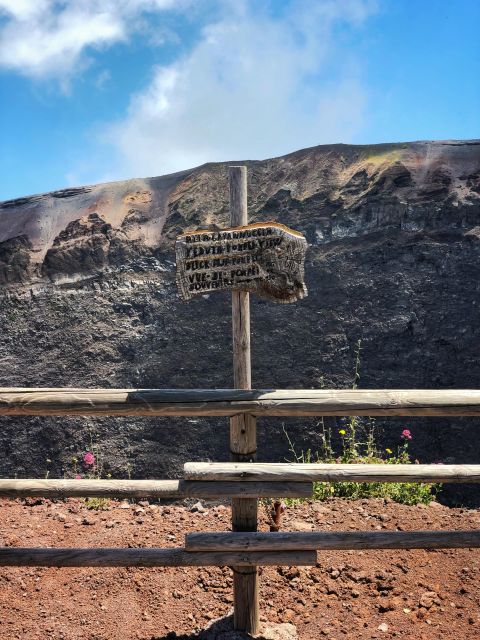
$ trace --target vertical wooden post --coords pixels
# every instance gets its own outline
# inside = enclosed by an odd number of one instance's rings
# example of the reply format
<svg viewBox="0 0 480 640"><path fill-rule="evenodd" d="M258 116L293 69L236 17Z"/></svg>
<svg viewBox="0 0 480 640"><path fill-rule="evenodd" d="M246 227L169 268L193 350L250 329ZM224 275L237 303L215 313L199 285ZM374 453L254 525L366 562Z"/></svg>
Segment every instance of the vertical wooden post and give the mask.
<svg viewBox="0 0 480 640"><path fill-rule="evenodd" d="M251 389L250 317L250 307L249 292L234 292L232 294L232 322L234 387L240 389ZM258 633L259 625L258 571L256 567L233 567L234 581L234 628L252 634ZM246 462L256 460L256 417L241 414L230 419L230 448L232 461ZM235 226L246 225L248 221L247 204L247 168L243 166L230 166L229 172L231 225ZM257 531L258 499L232 498L232 531Z"/></svg>

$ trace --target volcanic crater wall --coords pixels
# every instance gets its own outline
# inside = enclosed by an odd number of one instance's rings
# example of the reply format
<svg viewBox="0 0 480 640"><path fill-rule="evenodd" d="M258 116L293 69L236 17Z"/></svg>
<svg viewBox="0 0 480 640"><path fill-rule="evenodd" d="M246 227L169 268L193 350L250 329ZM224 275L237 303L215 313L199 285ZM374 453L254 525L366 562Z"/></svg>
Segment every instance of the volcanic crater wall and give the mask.
<svg viewBox="0 0 480 640"><path fill-rule="evenodd" d="M306 264L307 298L288 306L252 298L253 385L259 388L348 387L352 381L355 345L361 340L361 388L480 388L479 306L480 300L480 144L477 140L360 146L336 145L315 147L270 160L249 163L249 214L251 222L275 220L303 232L309 243ZM217 229L228 224L228 163L217 163L173 175L72 189L0 203L0 386L153 387L231 387L230 295L219 293L183 303L176 292L173 244L177 234L198 228ZM1 417L0 422L0 475L23 477L72 475L72 457L96 445L105 471L115 477L164 477L178 475L185 460L227 459L229 422L225 419L180 418L176 419ZM412 451L422 461L480 462L479 419L390 419L377 420L384 446L395 446L404 426L413 432ZM277 462L289 456L284 428L299 449L319 448L320 428L316 419L259 419L259 459ZM476 492L456 487L448 499L466 502L476 499ZM336 434L342 421L331 418L327 422Z"/></svg>

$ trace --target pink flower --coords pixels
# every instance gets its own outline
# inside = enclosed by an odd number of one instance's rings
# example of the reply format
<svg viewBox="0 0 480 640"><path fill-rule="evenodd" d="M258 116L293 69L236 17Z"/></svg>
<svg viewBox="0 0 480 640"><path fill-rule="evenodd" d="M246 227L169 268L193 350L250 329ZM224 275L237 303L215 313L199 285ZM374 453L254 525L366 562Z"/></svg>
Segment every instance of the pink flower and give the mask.
<svg viewBox="0 0 480 640"><path fill-rule="evenodd" d="M81 480L82 478L82 476L78 474L75 476L76 481L77 480Z"/></svg>
<svg viewBox="0 0 480 640"><path fill-rule="evenodd" d="M410 430L406 429L405 428L402 432L401 437L406 440L412 440L412 436Z"/></svg>
<svg viewBox="0 0 480 640"><path fill-rule="evenodd" d="M95 458L94 454L90 452L86 452L83 457L83 461L86 466L93 466L95 463Z"/></svg>

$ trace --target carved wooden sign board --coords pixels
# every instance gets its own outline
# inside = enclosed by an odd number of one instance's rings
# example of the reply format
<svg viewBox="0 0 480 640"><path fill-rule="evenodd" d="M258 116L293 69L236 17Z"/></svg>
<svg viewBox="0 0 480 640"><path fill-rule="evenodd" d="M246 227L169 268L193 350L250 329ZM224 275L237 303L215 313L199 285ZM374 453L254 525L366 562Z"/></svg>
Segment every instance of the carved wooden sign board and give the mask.
<svg viewBox="0 0 480 640"><path fill-rule="evenodd" d="M176 242L176 277L179 294L183 300L188 300L195 296L223 290L247 291L280 303L291 303L308 295L304 280L304 264L307 245L305 236L277 222L251 224L244 226L212 231L196 231L178 236Z"/></svg>

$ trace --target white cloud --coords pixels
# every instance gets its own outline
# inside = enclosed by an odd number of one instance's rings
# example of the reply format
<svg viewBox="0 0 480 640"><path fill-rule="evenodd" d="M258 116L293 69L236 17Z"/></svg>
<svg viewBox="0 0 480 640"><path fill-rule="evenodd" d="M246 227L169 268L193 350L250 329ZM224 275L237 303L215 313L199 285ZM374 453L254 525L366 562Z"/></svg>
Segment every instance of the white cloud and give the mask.
<svg viewBox="0 0 480 640"><path fill-rule="evenodd" d="M351 141L363 126L368 94L362 78L361 66L345 43L344 33L350 29L359 29L376 9L376 0L170 0L0 0L0 66L37 80L57 78L64 87L87 65L90 58L113 44L141 37L155 47L178 36L163 25L152 32L149 17L152 12L181 11L194 22L215 16L183 57L169 66L152 68L151 83L139 94L132 96L128 113L121 121L94 126L95 151L78 167L68 167L69 173L89 183L101 179L99 167L92 164L108 157L109 179L160 174L180 170L209 161L270 157L303 147L329 142ZM97 73L96 85L100 88L109 81L109 70L102 65L103 71Z"/></svg>
<svg viewBox="0 0 480 640"><path fill-rule="evenodd" d="M127 39L130 32L135 28L136 20L144 11L163 11L182 4L176 0L0 0L0 65L26 76L35 78L58 77L63 81L85 63L85 53L90 50L102 48Z"/></svg>
<svg viewBox="0 0 480 640"><path fill-rule="evenodd" d="M359 66L336 41L336 28L348 26L358 27L376 8L369 0L322 0L286 3L287 9L280 15L269 14L263 3L239 1L224 4L228 9L218 21L205 29L201 40L186 57L167 67L156 67L150 86L132 98L128 115L107 129L105 140L115 148L119 158L118 175L155 175L180 170L209 161L270 157L303 147L329 142L349 141L362 126L368 93L362 85ZM335 81L326 79L333 72Z"/></svg>

